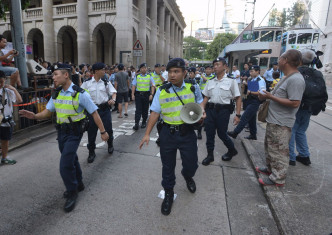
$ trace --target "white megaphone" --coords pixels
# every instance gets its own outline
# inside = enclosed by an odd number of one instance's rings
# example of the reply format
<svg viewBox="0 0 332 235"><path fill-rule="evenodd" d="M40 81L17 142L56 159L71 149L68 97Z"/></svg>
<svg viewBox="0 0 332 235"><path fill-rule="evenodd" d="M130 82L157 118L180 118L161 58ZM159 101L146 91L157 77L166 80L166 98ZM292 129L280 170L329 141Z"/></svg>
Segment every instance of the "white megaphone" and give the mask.
<svg viewBox="0 0 332 235"><path fill-rule="evenodd" d="M184 105L180 112L180 117L182 120L183 121L188 124L193 124L199 121L203 115L203 113L202 109L200 105L196 103L188 103Z"/></svg>

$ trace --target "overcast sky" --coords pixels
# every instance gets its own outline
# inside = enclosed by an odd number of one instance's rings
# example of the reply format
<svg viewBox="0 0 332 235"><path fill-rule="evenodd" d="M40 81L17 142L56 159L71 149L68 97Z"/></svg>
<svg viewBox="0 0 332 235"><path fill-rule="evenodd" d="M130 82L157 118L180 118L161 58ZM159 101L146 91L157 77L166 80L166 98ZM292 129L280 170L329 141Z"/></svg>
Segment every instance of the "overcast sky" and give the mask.
<svg viewBox="0 0 332 235"><path fill-rule="evenodd" d="M188 36L190 33L191 23L193 20L192 26L193 32L199 28L207 28L205 27L213 28L222 27L222 20L224 12L224 0L176 0L185 19L187 26L185 30L185 36ZM255 10L255 26L258 26L263 19L266 14L275 2L275 6L280 11L284 8L290 8L296 0L257 0ZM231 0L230 3L236 8L233 12L235 18L243 22L245 5L247 4L247 12L245 20L247 23L251 22L252 16L252 12L253 4L245 2L253 2L253 0L248 1L242 0ZM312 16L318 20L318 17L322 10L320 6L321 2L326 0L313 0L313 11ZM268 19L268 15L263 22L261 26L266 26Z"/></svg>

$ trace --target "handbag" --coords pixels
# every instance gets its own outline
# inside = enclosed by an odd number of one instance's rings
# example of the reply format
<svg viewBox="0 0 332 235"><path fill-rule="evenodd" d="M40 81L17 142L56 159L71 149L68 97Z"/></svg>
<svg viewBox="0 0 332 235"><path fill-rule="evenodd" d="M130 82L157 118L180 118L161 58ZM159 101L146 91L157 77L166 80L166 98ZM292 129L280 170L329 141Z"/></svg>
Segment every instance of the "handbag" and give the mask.
<svg viewBox="0 0 332 235"><path fill-rule="evenodd" d="M269 103L270 105L270 100L267 100L261 104L258 110L258 115L257 113L258 120L262 122L266 122L266 119L268 115ZM274 95L276 91L282 84L287 78L294 74L294 73L291 74L282 79L281 80L276 86L274 90L270 93L273 95Z"/></svg>

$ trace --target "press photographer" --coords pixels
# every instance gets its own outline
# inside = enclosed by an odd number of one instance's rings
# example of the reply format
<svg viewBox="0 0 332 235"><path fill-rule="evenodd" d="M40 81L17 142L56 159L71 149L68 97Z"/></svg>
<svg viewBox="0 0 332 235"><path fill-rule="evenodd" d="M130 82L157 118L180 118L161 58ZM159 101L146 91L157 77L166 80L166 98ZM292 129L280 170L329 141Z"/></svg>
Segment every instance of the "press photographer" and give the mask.
<svg viewBox="0 0 332 235"><path fill-rule="evenodd" d="M7 157L9 145L9 140L11 140L13 129L14 124L12 113L13 113L13 103L22 103L22 98L18 92L13 86L9 85L5 85L5 81L6 77L5 73L0 69L0 102L1 100L0 109L0 136L2 152L1 164L14 164L17 162Z"/></svg>

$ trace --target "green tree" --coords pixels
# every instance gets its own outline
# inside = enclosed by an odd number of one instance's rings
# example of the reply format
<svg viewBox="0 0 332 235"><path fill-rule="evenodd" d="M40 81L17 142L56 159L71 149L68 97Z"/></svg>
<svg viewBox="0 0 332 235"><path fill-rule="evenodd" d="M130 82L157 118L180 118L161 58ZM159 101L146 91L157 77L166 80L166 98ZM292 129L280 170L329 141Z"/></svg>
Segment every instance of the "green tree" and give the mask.
<svg viewBox="0 0 332 235"><path fill-rule="evenodd" d="M284 27L284 28L286 27L287 13L285 8L284 8L279 18L278 19L278 26Z"/></svg>
<svg viewBox="0 0 332 235"><path fill-rule="evenodd" d="M3 20L7 20L6 17L6 16L5 12L9 11L10 7L10 4L11 0L0 0L0 18L5 19ZM22 10L27 8L29 6L30 2L29 0L21 0Z"/></svg>
<svg viewBox="0 0 332 235"><path fill-rule="evenodd" d="M296 1L291 8L288 8L287 15L286 20L287 18L287 26L290 27L294 26L299 23L301 22L301 20L305 13L305 6L302 2Z"/></svg>
<svg viewBox="0 0 332 235"><path fill-rule="evenodd" d="M269 15L268 27L269 26L276 26L278 24L278 20L280 16L280 12L275 8L274 8Z"/></svg>
<svg viewBox="0 0 332 235"><path fill-rule="evenodd" d="M208 45L207 50L207 59L212 60L218 57L218 56L227 45L231 44L231 43L237 36L236 34L224 33L220 33L222 34L218 34L214 39L211 44Z"/></svg>
<svg viewBox="0 0 332 235"><path fill-rule="evenodd" d="M184 58L188 60L198 59L202 59L203 57L203 51L206 50L207 46L207 44L191 36L184 38Z"/></svg>

